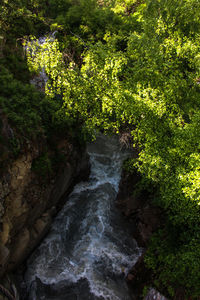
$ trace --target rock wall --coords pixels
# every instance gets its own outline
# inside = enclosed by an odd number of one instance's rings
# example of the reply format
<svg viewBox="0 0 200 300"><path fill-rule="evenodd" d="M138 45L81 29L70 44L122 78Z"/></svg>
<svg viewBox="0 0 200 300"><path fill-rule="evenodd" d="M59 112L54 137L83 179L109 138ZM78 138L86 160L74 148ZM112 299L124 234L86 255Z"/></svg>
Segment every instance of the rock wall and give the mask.
<svg viewBox="0 0 200 300"><path fill-rule="evenodd" d="M71 144L66 139L58 142L57 148L61 148L62 153L64 153L65 159L60 168L56 168L57 171L52 174L45 181L32 170L32 166L34 159L38 157L40 150L40 146L35 145L22 154L15 160L9 163L0 180L0 278L8 271L14 270L29 254L33 249L37 245L47 232L51 223L52 218L61 207L64 201L64 195L70 192L73 184L79 180L89 175L89 160L87 154Z"/></svg>
<svg viewBox="0 0 200 300"><path fill-rule="evenodd" d="M145 298L143 295L143 289L153 285L153 281L152 274L151 270L147 269L144 260L145 252L148 247L148 243L153 233L161 226L164 221L164 214L161 209L157 207L152 204L152 195L146 189L142 189L138 192L135 191L138 189L138 184L141 179L140 175L136 172L131 174L125 171L124 171L120 182L119 191L117 199L117 205L120 210L124 216L127 220L127 222L131 229L133 238L136 239L139 246L143 247L143 253L137 262L129 272L126 278L127 282L132 294L134 299L155 300L168 300L157 291L151 288Z"/></svg>
<svg viewBox="0 0 200 300"><path fill-rule="evenodd" d="M125 217L132 225L132 230L133 236L141 247L146 247L150 238L155 230L161 225L161 221L162 211L157 207L152 204L152 195L147 190L139 188L139 192L135 192L138 190L138 184L141 179L140 175L136 172L130 174L124 170L123 172L119 188L119 192L117 198L117 205L120 210Z"/></svg>

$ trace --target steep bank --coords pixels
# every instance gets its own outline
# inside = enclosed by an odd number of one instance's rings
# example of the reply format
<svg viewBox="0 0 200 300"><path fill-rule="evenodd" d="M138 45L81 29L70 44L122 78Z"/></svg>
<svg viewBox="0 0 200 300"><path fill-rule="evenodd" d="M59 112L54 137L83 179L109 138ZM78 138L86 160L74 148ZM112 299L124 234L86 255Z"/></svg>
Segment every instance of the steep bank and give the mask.
<svg viewBox="0 0 200 300"><path fill-rule="evenodd" d="M63 204L63 196L70 192L74 184L80 180L87 178L90 169L88 157L85 151L85 144L80 137L80 125L66 120L64 115L58 113L62 103L61 98L50 99L44 95L43 90L36 84L36 88L29 83L32 77L27 69L26 63L22 48L12 44L3 48L0 63L0 79L1 83L0 96L0 299L7 294L6 299L13 299L14 292L12 280L8 276L26 259L33 249L37 246L48 231L54 217ZM13 57L11 61L9 54Z"/></svg>
<svg viewBox="0 0 200 300"><path fill-rule="evenodd" d="M145 247L148 245L148 242L151 237L153 233L161 224L161 216L162 212L161 209L154 205L153 202L154 193L140 184L142 178L140 174L135 170L135 172L131 173L123 169L122 177L120 182L119 191L117 198L117 205L120 210L124 216L132 224L132 234L137 240L140 246Z"/></svg>
<svg viewBox="0 0 200 300"><path fill-rule="evenodd" d="M125 170L123 170L122 176L119 187L119 192L117 198L117 205L122 214L127 221L128 226L131 228L132 237L135 238L139 246L143 247L143 255L141 255L137 262L132 268L126 278L127 282L136 299L154 300L167 299L154 289L147 290L153 285L153 273L146 266L144 260L145 254L148 247L148 243L153 234L164 222L164 214L161 210L153 204L153 195L147 189L143 188L141 190L141 175L136 171L132 173ZM145 298L144 296L144 289L148 292Z"/></svg>
<svg viewBox="0 0 200 300"><path fill-rule="evenodd" d="M62 156L62 160L57 160L54 167L44 173L44 165L48 162L44 159L45 140L41 146L41 143L29 143L29 147L15 159L7 160L8 164L1 175L0 186L0 214L1 218L0 239L0 275L1 277L8 271L14 270L28 255L39 242L48 230L52 219L62 204L62 196L70 191L73 184L78 180L88 176L89 170L89 166L88 157L84 149L74 143L67 138L57 139L54 150L48 149L45 155L52 158L58 157L57 151Z"/></svg>

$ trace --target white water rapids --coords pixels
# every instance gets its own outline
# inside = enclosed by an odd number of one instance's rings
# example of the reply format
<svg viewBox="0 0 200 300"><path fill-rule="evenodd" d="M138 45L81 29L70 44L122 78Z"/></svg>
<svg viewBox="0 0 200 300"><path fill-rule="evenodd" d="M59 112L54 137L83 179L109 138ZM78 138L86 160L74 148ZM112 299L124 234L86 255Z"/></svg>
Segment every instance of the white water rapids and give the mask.
<svg viewBox="0 0 200 300"><path fill-rule="evenodd" d="M114 202L118 191L118 187L120 179L122 162L127 156L127 152L121 151L118 141L116 137L107 138L101 135L96 141L88 146L88 152L90 156L91 166L91 174L88 182L83 182L77 185L74 190L68 198L66 204L55 220L49 233L38 249L33 253L28 262L28 268L25 276L29 291L29 300L62 300L66 299L71 300L76 299L83 300L96 299L119 300L127 300L131 299L125 280L125 275L132 266L134 265L141 253L136 243L122 225L121 217L115 206Z"/></svg>

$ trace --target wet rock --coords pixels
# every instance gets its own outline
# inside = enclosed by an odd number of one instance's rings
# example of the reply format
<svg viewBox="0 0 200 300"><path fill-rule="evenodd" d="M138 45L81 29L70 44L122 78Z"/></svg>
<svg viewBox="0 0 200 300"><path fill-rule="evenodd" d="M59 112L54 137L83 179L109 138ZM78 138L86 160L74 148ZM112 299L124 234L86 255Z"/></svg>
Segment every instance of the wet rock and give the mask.
<svg viewBox="0 0 200 300"><path fill-rule="evenodd" d="M18 264L18 263L22 261L25 255L30 239L30 233L28 229L26 227L21 233L20 237L19 235L15 243L15 247L12 252L11 255L10 264L9 264L12 268Z"/></svg>
<svg viewBox="0 0 200 300"><path fill-rule="evenodd" d="M146 268L144 261L145 251L140 257L137 262L133 267L130 272L127 276L126 280L136 300L137 299L141 299L144 289L147 286L151 286L152 284L152 275L150 270ZM142 299L145 300L167 300L167 298L161 294L156 290L152 288L148 290L148 294ZM179 299L184 299L184 297Z"/></svg>
<svg viewBox="0 0 200 300"><path fill-rule="evenodd" d="M139 210L138 209L137 218L137 234L138 240L140 245L145 246L146 246L152 235L155 230L159 227L161 223L161 219L162 213L160 209L150 204L147 204L147 205Z"/></svg>
<svg viewBox="0 0 200 300"><path fill-rule="evenodd" d="M129 273L127 276L127 281L130 282L134 280L135 276L133 274Z"/></svg>
<svg viewBox="0 0 200 300"><path fill-rule="evenodd" d="M0 282L0 300L18 300L20 299L19 296L16 286L13 280L9 276L5 276Z"/></svg>
<svg viewBox="0 0 200 300"><path fill-rule="evenodd" d="M5 212L4 201L5 197L8 196L8 195L10 191L9 186L7 182L6 181L5 183L3 178L1 182L0 180L0 218L2 218Z"/></svg>
<svg viewBox="0 0 200 300"><path fill-rule="evenodd" d="M167 300L167 298L162 295L157 291L155 289L151 288L148 293L144 299L145 300Z"/></svg>
<svg viewBox="0 0 200 300"><path fill-rule="evenodd" d="M148 242L151 237L153 233L161 224L161 220L164 220L163 213L159 208L152 205L151 200L151 196L148 191L144 190L139 193L135 193L135 188L136 190L137 185L141 178L137 172L130 174L124 171L122 177L119 188L119 192L117 198L117 205L123 214L130 223L132 223L132 228L133 236L138 242L139 246L146 247Z"/></svg>
<svg viewBox="0 0 200 300"><path fill-rule="evenodd" d="M7 264L9 259L9 255L10 253L7 247L1 243L0 244L0 275L4 266L5 267Z"/></svg>
<svg viewBox="0 0 200 300"><path fill-rule="evenodd" d="M7 182L3 183L4 182L0 182L0 199L2 199L6 196L8 195L10 190L9 191L9 186Z"/></svg>
<svg viewBox="0 0 200 300"><path fill-rule="evenodd" d="M125 217L128 223L131 228L133 238L135 238L139 246L144 247L143 255L141 255L137 262L130 271L126 278L126 280L131 290L133 295L135 295L136 299L140 299L143 292L144 286L151 286L153 281L151 271L145 266L144 259L145 254L148 243L153 233L161 226L164 221L164 214L160 208L154 206L151 201L152 197L148 191L142 190L138 193L134 192L141 178L137 172L130 174L124 172L122 176L118 198L117 204L120 210ZM163 298L159 298L159 295L150 291L149 297L153 295L152 297L156 296L155 300L164 300ZM148 298L144 300L146 300L155 299L153 298Z"/></svg>
<svg viewBox="0 0 200 300"><path fill-rule="evenodd" d="M54 186L53 191L52 190L50 201L51 205L55 205L56 203L69 187L72 182L73 178L73 173L74 171L70 163L67 163L65 167L64 169L63 167L62 175L57 178L57 179Z"/></svg>
<svg viewBox="0 0 200 300"><path fill-rule="evenodd" d="M89 282L85 279L81 279L75 283L70 283L66 281L61 281L57 283L51 284L52 285L45 284L38 278L37 277L32 285L32 289L29 295L30 299L35 299L39 300L46 299L53 300L55 299L64 300L68 299L73 300L81 299L82 300L102 300L105 298L101 297L98 297L94 295L90 292Z"/></svg>
<svg viewBox="0 0 200 300"><path fill-rule="evenodd" d="M146 268L144 261L145 250L142 255L139 258L136 263L132 268L126 278L126 280L129 285L134 292L136 290L142 293L144 286L150 283L151 277L150 271Z"/></svg>
<svg viewBox="0 0 200 300"><path fill-rule="evenodd" d="M51 220L50 216L47 214L45 214L41 217L43 218L39 218L34 226L36 230L39 233L37 234L42 234L46 227L48 227L49 223L50 225Z"/></svg>
<svg viewBox="0 0 200 300"><path fill-rule="evenodd" d="M117 197L117 205L126 217L130 217L136 212L138 208L141 208L146 201L146 198L144 194L143 197L136 197L133 193L135 185L139 182L141 176L137 173L129 175L126 171L123 171L122 176L119 187L119 191Z"/></svg>
<svg viewBox="0 0 200 300"><path fill-rule="evenodd" d="M32 249L36 247L42 239L47 233L50 227L52 220L50 213L50 212L42 215L42 217L38 219L34 225L30 230L31 241L30 241L29 245L29 249ZM25 256L24 259L26 258Z"/></svg>
<svg viewBox="0 0 200 300"><path fill-rule="evenodd" d="M4 207L2 203L0 203L0 218L2 218L4 214L5 210Z"/></svg>

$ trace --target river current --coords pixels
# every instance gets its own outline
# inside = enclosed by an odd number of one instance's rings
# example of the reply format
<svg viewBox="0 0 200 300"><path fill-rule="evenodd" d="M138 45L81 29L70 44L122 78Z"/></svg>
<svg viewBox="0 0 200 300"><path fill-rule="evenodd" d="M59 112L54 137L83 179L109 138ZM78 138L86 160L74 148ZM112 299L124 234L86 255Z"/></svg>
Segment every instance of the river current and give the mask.
<svg viewBox="0 0 200 300"><path fill-rule="evenodd" d="M125 279L128 270L134 265L141 253L141 249L139 249L136 242L131 236L129 231L123 226L120 214L115 206L115 200L117 195L123 160L128 156L128 152L121 149L117 137L111 137L99 136L96 141L88 145L87 149L90 156L91 168L90 179L86 182L82 182L75 186L73 191L66 200L66 204L56 218L49 233L41 244L35 251L29 259L25 278L28 289L28 300L104 300L130 300L131 298Z"/></svg>

